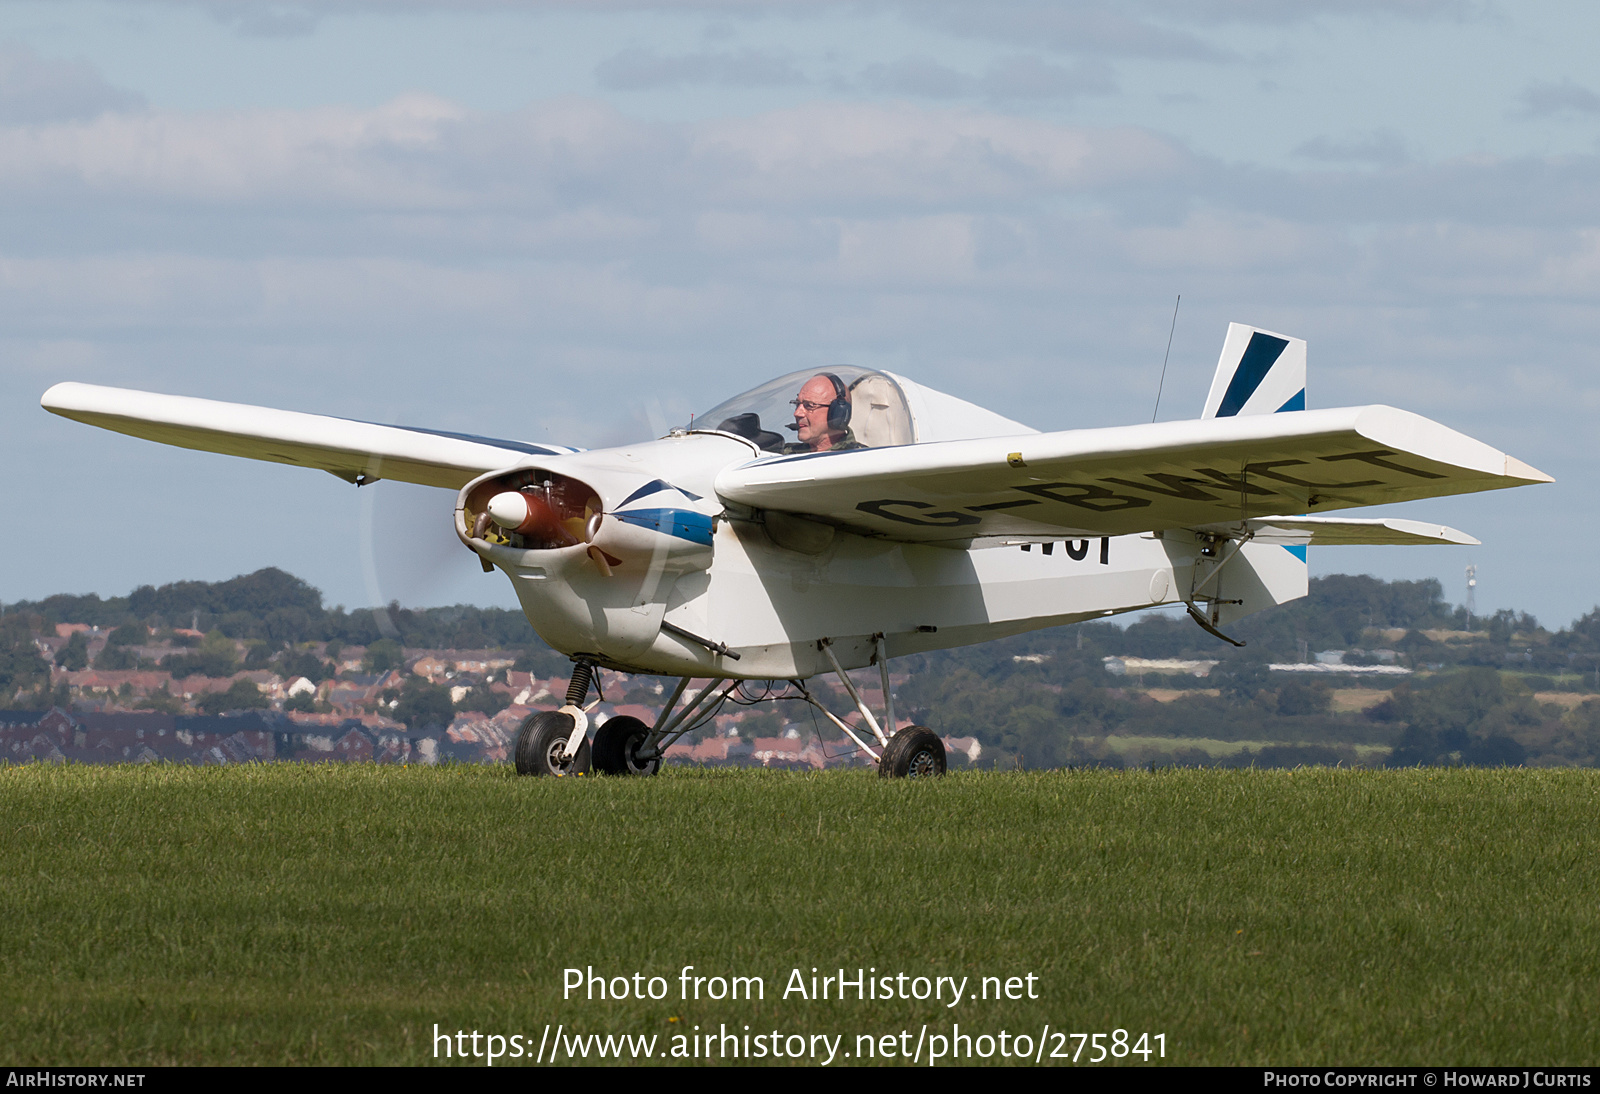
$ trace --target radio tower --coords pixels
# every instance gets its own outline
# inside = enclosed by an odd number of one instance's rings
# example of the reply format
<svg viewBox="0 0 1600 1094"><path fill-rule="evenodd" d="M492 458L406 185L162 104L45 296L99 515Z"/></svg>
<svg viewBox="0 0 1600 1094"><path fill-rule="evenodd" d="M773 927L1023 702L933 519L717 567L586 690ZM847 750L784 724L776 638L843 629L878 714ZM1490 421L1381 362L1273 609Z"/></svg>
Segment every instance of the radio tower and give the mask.
<svg viewBox="0 0 1600 1094"><path fill-rule="evenodd" d="M1476 568L1474 564L1469 564L1465 569L1467 589L1465 606L1467 615L1467 629L1471 631L1472 619L1476 612L1475 598L1476 578Z"/></svg>

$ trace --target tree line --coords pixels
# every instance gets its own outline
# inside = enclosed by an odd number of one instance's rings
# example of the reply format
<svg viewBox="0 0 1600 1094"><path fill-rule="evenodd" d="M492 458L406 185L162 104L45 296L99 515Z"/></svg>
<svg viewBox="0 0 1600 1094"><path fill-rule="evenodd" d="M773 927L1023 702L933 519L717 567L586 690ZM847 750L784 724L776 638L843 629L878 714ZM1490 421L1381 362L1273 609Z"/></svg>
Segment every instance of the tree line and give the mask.
<svg viewBox="0 0 1600 1094"><path fill-rule="evenodd" d="M1235 627L1245 648L1226 647L1181 616L1149 612L1125 626L1100 621L1041 631L969 647L896 659L894 669L908 675L896 698L901 708L946 734L978 738L988 763L1034 766L1129 763L1127 749L1113 746L1135 737L1168 742L1142 754L1152 762L1201 763L1383 762L1600 764L1600 696L1600 631L1600 607L1553 632L1522 612L1501 611L1477 620L1446 601L1438 580L1385 582L1365 575L1312 578L1309 596L1248 618ZM111 630L96 667L141 667L135 652L154 630L173 645L158 667L178 675L225 676L254 667L319 681L336 674L340 648L364 646L370 673L399 666L404 648L511 650L523 669L547 677L567 673L568 659L543 645L519 611L476 607L327 609L315 587L281 570L267 569L225 581L143 586L124 597L62 595L4 606L0 619L0 702L37 706L46 696L50 668L33 641L59 623L83 623ZM1339 650L1348 661L1374 660L1383 649L1418 673L1356 710L1335 708L1332 682L1269 672L1269 663L1297 661L1322 650ZM1116 677L1105 670L1106 656L1218 660L1209 676ZM443 717L442 700L418 684L395 695L410 717ZM77 635L55 655L62 668L86 667L89 644ZM1249 742L1247 747L1219 754L1217 742ZM1148 688L1163 690L1175 702L1154 702ZM1551 692L1566 693L1571 701L1550 703Z"/></svg>

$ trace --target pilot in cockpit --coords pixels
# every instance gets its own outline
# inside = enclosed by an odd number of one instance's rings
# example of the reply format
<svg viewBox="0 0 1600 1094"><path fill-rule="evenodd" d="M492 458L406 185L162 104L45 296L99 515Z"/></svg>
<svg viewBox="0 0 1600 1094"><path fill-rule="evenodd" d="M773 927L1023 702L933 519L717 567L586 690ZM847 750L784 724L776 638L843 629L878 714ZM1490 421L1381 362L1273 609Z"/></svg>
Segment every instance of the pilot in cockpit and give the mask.
<svg viewBox="0 0 1600 1094"><path fill-rule="evenodd" d="M797 443L784 444L783 451L789 453L839 451L866 447L855 439L850 429L852 406L849 389L838 377L830 373L822 373L812 377L804 384L791 404L794 408L794 422L786 427L797 432Z"/></svg>
<svg viewBox="0 0 1600 1094"><path fill-rule="evenodd" d="M855 377L847 381L837 372L802 373L780 378L726 404L717 429L746 438L765 453L809 454L911 443L911 421L897 387L887 375L852 368L842 375ZM763 427L761 413L777 418L785 390L796 390L788 384L799 384L797 397L787 400L793 419L782 427L795 432L795 438L787 444L781 434Z"/></svg>

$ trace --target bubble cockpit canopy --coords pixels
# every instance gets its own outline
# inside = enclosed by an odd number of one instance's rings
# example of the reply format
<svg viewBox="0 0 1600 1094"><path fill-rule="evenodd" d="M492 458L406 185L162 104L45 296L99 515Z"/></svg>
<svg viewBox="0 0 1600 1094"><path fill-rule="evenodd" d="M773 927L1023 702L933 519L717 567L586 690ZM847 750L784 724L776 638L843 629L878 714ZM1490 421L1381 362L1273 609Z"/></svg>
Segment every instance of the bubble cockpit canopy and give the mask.
<svg viewBox="0 0 1600 1094"><path fill-rule="evenodd" d="M830 451L911 444L916 440L913 420L903 389L888 373L846 365L790 373L727 400L693 420L694 428L714 429L747 437L767 453Z"/></svg>

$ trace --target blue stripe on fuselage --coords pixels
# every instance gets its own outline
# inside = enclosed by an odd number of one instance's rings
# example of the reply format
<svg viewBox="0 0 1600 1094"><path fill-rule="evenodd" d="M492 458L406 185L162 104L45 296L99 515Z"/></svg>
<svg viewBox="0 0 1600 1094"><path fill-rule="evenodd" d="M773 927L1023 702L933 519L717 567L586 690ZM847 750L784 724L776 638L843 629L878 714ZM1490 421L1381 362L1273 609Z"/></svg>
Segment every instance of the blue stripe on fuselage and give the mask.
<svg viewBox="0 0 1600 1094"><path fill-rule="evenodd" d="M609 515L623 522L683 539L704 546L712 545L713 522L711 517L692 510L652 509L614 512Z"/></svg>

